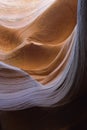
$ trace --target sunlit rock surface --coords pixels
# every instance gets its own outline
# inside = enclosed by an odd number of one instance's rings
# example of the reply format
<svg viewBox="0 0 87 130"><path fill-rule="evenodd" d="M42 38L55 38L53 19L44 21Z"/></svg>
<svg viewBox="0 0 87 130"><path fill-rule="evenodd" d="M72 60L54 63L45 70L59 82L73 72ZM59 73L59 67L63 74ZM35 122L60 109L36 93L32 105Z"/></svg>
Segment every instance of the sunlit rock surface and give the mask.
<svg viewBox="0 0 87 130"><path fill-rule="evenodd" d="M72 92L70 90L74 91L73 83L76 72L77 65L78 61L78 43L76 42L77 38L76 14L77 6L77 0L69 0L71 1L65 0L25 0L0 0L0 110L15 110L27 108L35 106L50 107L48 106L60 105L64 104L70 101L70 96L68 96L69 92L70 92L72 96Z"/></svg>

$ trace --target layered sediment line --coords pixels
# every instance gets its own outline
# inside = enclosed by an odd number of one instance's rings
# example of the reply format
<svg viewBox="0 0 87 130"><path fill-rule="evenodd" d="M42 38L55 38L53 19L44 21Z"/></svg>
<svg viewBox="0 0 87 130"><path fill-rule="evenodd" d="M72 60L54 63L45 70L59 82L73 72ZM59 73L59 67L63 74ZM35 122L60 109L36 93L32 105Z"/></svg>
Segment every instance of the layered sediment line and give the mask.
<svg viewBox="0 0 87 130"><path fill-rule="evenodd" d="M77 0L72 1L64 0L48 0L50 1L45 0L44 2L37 0L38 1L33 1L27 0L29 1L22 1L20 4L20 1L11 1L13 2L8 1L4 2L0 1L0 7L2 11L0 13L0 110L15 110L22 109L35 106L40 106L47 107L55 105L55 104L60 105L64 104L70 101L70 96L68 96L69 91L71 94L71 88L74 92L73 81L74 83L74 78L76 74L76 70L78 65L78 58L79 54L78 52L79 46L77 42L77 4Z"/></svg>

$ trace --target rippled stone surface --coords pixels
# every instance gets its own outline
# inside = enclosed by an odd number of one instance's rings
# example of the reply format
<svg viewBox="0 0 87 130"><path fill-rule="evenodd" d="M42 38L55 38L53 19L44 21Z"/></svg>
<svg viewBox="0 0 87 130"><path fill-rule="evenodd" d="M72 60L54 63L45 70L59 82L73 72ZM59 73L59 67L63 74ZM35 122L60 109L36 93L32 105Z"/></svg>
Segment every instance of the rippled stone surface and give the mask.
<svg viewBox="0 0 87 130"><path fill-rule="evenodd" d="M22 109L35 106L43 106L48 107L57 103L59 105L64 104L69 101L67 98L67 93L71 90L74 79L75 74L78 60L78 54L76 48L78 48L78 44L76 44L76 32L77 28L76 23L76 18L77 2L76 0L72 1L64 0L66 1L60 0L43 0L45 1L39 0L4 0L0 0L0 110L11 110ZM75 52L77 54L75 57ZM73 74L71 73L73 69Z"/></svg>
<svg viewBox="0 0 87 130"><path fill-rule="evenodd" d="M44 0L45 1L41 0L3 0L5 1L1 0L0 1L0 24L1 24L7 27L15 28L24 26L30 23L45 10L55 1L53 0L48 0L50 1Z"/></svg>

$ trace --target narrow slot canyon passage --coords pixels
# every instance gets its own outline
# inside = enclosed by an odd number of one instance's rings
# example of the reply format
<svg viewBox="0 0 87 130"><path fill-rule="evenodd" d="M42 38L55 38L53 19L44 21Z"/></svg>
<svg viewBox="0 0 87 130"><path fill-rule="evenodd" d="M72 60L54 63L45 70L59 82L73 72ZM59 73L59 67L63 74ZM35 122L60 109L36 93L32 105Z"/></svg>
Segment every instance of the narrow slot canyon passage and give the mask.
<svg viewBox="0 0 87 130"><path fill-rule="evenodd" d="M87 130L87 100L86 102L87 94L87 43L86 45L87 39L87 0L24 0L0 0L0 130L76 130L80 129Z"/></svg>

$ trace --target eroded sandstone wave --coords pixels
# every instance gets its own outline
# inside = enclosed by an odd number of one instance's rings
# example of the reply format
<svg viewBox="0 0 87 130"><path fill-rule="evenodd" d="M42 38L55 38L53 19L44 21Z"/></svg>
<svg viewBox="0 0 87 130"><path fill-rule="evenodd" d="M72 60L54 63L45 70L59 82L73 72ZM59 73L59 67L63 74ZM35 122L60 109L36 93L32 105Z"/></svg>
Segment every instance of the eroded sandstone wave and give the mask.
<svg viewBox="0 0 87 130"><path fill-rule="evenodd" d="M77 33L76 18L77 2L76 0L72 1L64 0L46 0L43 2L39 0L33 1L27 0L20 4L20 1L13 1L13 3L2 2L0 1L1 4L0 7L2 11L0 13L0 67L0 109L5 110L23 109L34 106L50 106L59 103L58 105L63 104L70 100L66 100L68 97L68 93L70 90L73 83L74 78L76 71L78 59L78 54L76 48L78 48L78 44L76 44ZM71 72L73 68L73 73ZM77 54L75 57L75 53Z"/></svg>

